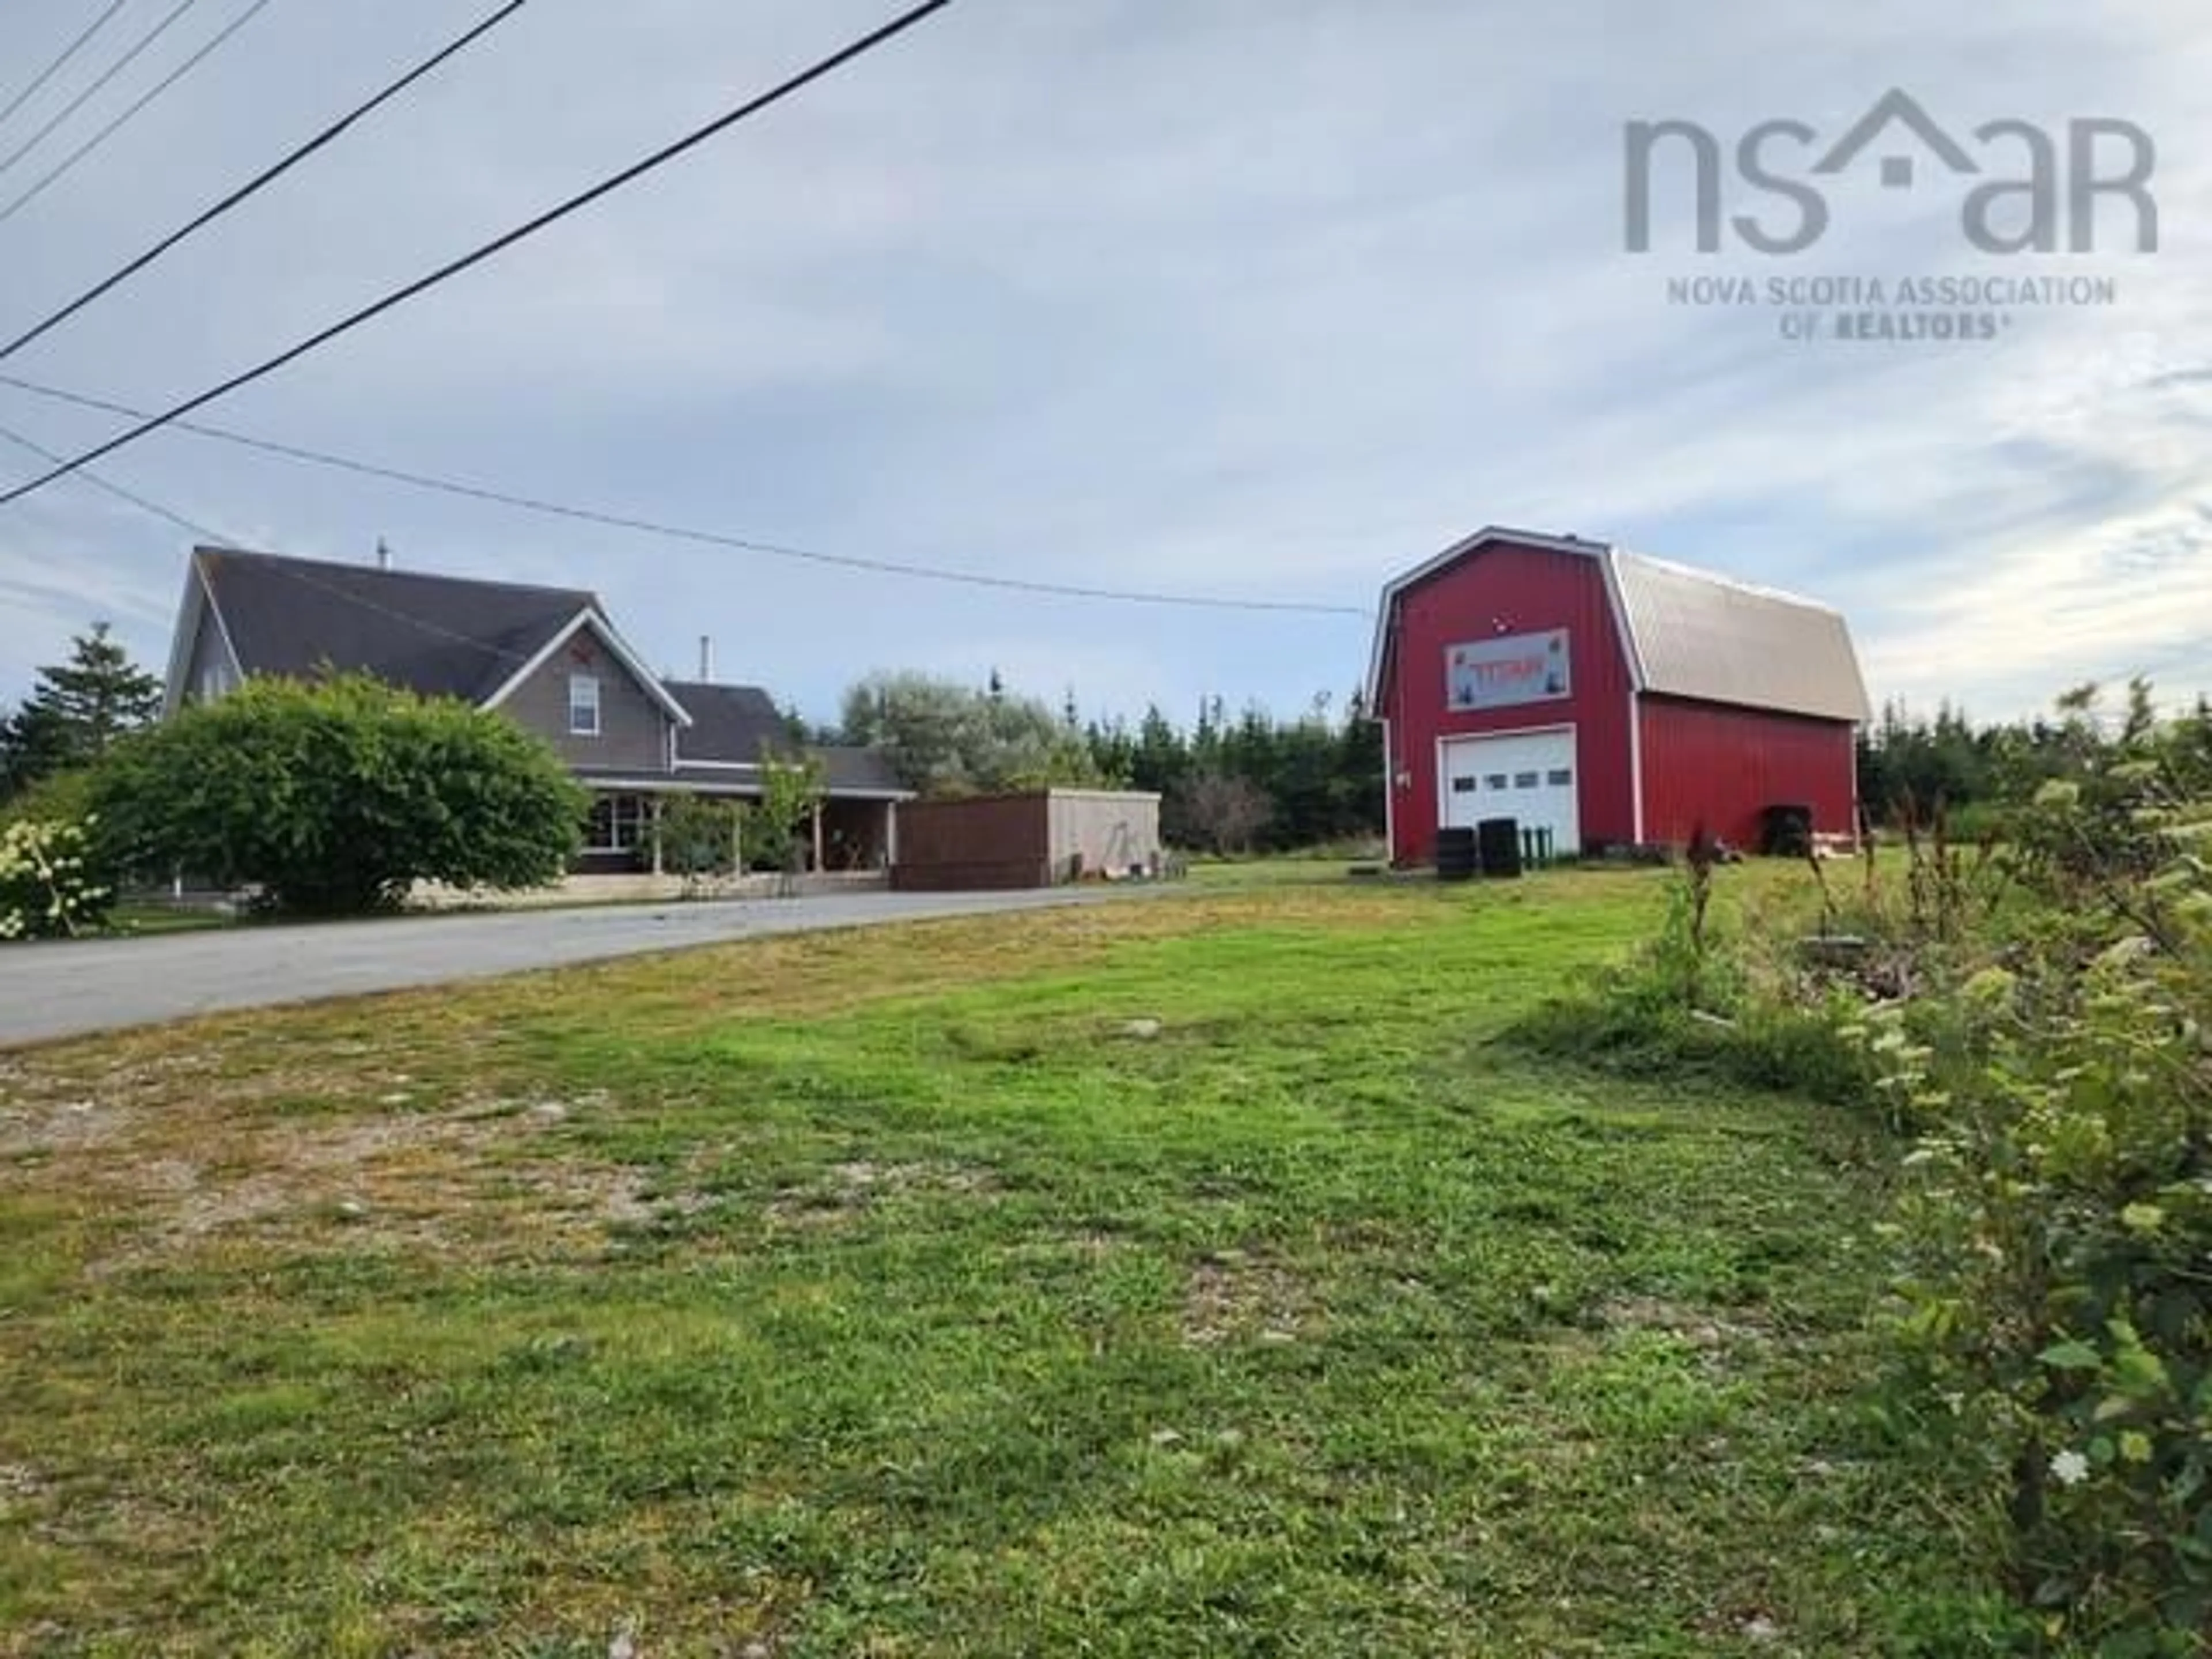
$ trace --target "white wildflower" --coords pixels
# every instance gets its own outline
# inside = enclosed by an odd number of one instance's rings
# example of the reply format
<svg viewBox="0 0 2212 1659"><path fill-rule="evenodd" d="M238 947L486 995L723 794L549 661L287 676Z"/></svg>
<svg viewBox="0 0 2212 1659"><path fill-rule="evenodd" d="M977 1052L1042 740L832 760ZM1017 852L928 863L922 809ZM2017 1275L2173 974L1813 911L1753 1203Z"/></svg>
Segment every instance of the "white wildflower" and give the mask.
<svg viewBox="0 0 2212 1659"><path fill-rule="evenodd" d="M2078 1485L2087 1479L2090 1472L2089 1465L2085 1456L2076 1450L2068 1449L2059 1453L2051 1460L2050 1469L2052 1477L2063 1486L2071 1486Z"/></svg>

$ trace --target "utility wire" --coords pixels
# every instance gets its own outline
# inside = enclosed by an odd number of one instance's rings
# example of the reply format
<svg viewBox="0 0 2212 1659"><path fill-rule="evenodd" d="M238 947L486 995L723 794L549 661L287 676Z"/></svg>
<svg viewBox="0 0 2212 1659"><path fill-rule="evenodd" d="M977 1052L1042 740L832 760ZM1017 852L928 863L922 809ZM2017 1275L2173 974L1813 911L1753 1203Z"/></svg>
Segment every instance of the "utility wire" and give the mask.
<svg viewBox="0 0 2212 1659"><path fill-rule="evenodd" d="M530 661L528 653L461 632L421 617L381 604L360 593L321 579L297 568L295 561L272 557L264 568L270 571L357 607L405 624L429 635L465 645L500 658L518 662Z"/></svg>
<svg viewBox="0 0 2212 1659"><path fill-rule="evenodd" d="M82 480L148 514L161 519L214 545L234 550L237 544L222 533L89 470L80 470ZM51 462L63 458L25 435L4 427L0 427L0 438Z"/></svg>
<svg viewBox="0 0 2212 1659"><path fill-rule="evenodd" d="M7 358L147 267L210 223L232 210L287 172L337 139L358 121L392 99L520 10L528 0L510 1L362 103L355 107L51 315L0 347L0 361ZM4 222L77 159L76 155L0 210L0 222Z"/></svg>
<svg viewBox="0 0 2212 1659"><path fill-rule="evenodd" d="M74 168L205 59L217 51L267 6L271 0L254 0L251 5L161 79L33 184L0 209L0 223L5 222Z"/></svg>
<svg viewBox="0 0 2212 1659"><path fill-rule="evenodd" d="M112 0L78 35L64 48L60 54L0 108L0 123L3 123L34 95L127 3L129 0Z"/></svg>
<svg viewBox="0 0 2212 1659"><path fill-rule="evenodd" d="M113 64L0 162L0 175L4 175L131 63L196 5L198 0L181 0L177 5Z"/></svg>
<svg viewBox="0 0 2212 1659"><path fill-rule="evenodd" d="M363 307L270 358L87 450L0 495L0 507L12 502L192 411L266 375L483 262L683 155L727 129L781 100L886 42L951 4L953 0L923 0L886 23L681 137L553 207Z"/></svg>
<svg viewBox="0 0 2212 1659"><path fill-rule="evenodd" d="M272 572L358 607L395 620L431 635L471 647L493 655L519 661L526 660L525 654L510 647L462 633L416 615L392 608L295 568L294 561L275 560L267 567ZM216 550L246 552L242 544L155 501L87 470L80 470L79 477L143 511L182 528ZM0 439L52 461L61 459L57 453L13 429L0 425Z"/></svg>
<svg viewBox="0 0 2212 1659"><path fill-rule="evenodd" d="M293 460L407 486L544 515L671 539L857 571L1050 596L1206 610L1370 617L1365 607L1301 601L1254 599L1073 585L820 550L562 502L369 462L341 454L273 440L224 427L181 419L170 422L179 431ZM145 416L142 409L0 373L0 386L82 408L135 418Z"/></svg>

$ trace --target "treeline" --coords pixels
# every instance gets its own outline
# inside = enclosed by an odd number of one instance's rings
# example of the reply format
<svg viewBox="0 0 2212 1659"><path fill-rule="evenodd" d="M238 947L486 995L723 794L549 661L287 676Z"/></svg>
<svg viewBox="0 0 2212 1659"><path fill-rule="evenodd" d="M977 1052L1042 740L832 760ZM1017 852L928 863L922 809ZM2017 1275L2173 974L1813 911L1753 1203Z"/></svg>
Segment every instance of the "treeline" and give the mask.
<svg viewBox="0 0 2212 1659"><path fill-rule="evenodd" d="M1862 732L1858 743L1859 793L1867 812L1877 825L1893 825L1912 812L1924 817L1941 807L1966 830L1990 825L2006 805L2030 800L2045 783L2076 776L2098 757L2140 746L2155 732L2175 746L2212 745L2212 702L2200 695L2189 712L2172 720L2160 719L2148 681L2136 679L2117 707L2106 708L2096 685L2081 685L2058 698L2050 715L1978 726L1947 702L1931 716L1916 716L1894 702L1885 705L1876 722Z"/></svg>
<svg viewBox="0 0 2212 1659"><path fill-rule="evenodd" d="M1376 839L1383 830L1382 769L1379 734L1354 697L1337 714L1323 693L1296 720L1279 720L1254 706L1232 717L1221 698L1208 699L1190 727L1179 727L1154 706L1138 721L1084 720L1072 694L1057 712L1036 698L1012 694L996 675L981 690L916 673L871 676L846 693L841 726L819 733L823 739L874 746L886 756L905 786L939 796L1048 786L1122 787L1157 792L1163 797L1163 833L1176 846L1225 854L1285 850Z"/></svg>
<svg viewBox="0 0 2212 1659"><path fill-rule="evenodd" d="M1383 768L1379 732L1354 696L1337 714L1323 693L1297 719L1282 720L1254 706L1231 719L1221 698L1210 699L1188 732L1177 728L1154 706L1133 729L1121 720L1085 726L1085 747L1101 774L1130 787L1163 794L1163 836L1175 844L1212 852L1280 851L1379 839L1384 832Z"/></svg>

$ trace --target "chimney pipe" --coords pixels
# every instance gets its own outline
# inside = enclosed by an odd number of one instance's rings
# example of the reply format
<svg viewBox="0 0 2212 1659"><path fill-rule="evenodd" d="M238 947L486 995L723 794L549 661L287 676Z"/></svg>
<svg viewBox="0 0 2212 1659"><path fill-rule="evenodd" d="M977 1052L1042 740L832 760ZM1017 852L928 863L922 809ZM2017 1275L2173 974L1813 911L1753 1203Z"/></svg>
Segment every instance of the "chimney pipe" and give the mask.
<svg viewBox="0 0 2212 1659"><path fill-rule="evenodd" d="M701 635L699 641L699 679L703 683L711 683L713 679L713 660L711 635Z"/></svg>

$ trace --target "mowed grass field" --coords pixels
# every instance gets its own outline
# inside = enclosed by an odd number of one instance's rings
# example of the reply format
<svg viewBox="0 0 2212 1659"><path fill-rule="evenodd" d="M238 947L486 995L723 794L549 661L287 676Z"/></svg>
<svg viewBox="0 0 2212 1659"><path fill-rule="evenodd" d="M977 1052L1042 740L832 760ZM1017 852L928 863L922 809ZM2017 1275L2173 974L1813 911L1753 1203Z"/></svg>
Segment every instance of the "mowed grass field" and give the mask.
<svg viewBox="0 0 2212 1659"><path fill-rule="evenodd" d="M1928 1478L1886 1449L1867 1413L1885 1150L1849 1116L1803 1103L1578 1073L1494 1042L1513 1018L1648 934L1664 900L1662 874L1568 872L1492 888L1334 882L1326 871L1138 902L786 939L0 1054L0 1652L14 1655L1267 1655L1894 1654L1977 1587Z"/></svg>

